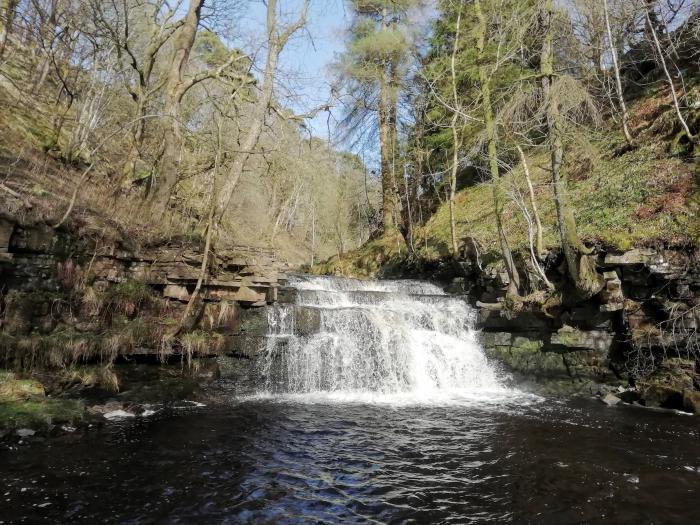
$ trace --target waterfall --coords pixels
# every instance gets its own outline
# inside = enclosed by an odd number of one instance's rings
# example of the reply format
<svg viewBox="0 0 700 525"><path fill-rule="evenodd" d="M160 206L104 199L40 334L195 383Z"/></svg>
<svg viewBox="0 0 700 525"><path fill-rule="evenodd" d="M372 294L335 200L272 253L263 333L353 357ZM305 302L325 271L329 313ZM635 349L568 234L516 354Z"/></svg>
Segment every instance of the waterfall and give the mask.
<svg viewBox="0 0 700 525"><path fill-rule="evenodd" d="M475 337L473 310L462 298L448 295L437 285L419 281L363 281L342 277L291 276L287 285L291 300L271 306L268 315L269 334L259 364L265 394L299 394L322 393L344 396L408 395L427 400L441 394L499 392L504 390L497 373L488 362Z"/></svg>

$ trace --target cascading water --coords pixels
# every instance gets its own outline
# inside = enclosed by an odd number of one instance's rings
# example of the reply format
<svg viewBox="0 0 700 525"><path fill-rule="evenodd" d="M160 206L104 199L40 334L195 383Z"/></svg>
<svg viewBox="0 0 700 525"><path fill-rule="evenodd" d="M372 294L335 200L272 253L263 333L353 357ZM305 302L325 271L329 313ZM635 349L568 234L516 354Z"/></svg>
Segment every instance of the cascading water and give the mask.
<svg viewBox="0 0 700 525"><path fill-rule="evenodd" d="M505 392L497 373L490 365L478 344L473 330L474 312L463 299L447 295L439 286L419 281L368 281L331 277L292 276L288 284L294 298L290 303L278 303L268 313L269 337L259 365L266 394L299 394L322 393L344 397L371 396L410 396L424 400L447 395Z"/></svg>

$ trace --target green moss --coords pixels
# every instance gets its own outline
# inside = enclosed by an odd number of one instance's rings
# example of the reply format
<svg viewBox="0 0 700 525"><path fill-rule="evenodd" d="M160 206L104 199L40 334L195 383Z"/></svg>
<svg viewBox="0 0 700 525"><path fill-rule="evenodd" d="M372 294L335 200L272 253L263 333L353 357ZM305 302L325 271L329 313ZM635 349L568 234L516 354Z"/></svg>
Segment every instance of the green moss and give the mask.
<svg viewBox="0 0 700 525"><path fill-rule="evenodd" d="M532 340L517 336L510 346L497 346L486 349L488 355L502 362L512 371L537 377L568 377L568 372L561 355L556 353L542 351L543 342L539 340Z"/></svg>
<svg viewBox="0 0 700 525"><path fill-rule="evenodd" d="M37 397L42 397L45 395L43 385L37 381L26 379L16 379L8 374L0 378L0 400L9 401L13 401Z"/></svg>
<svg viewBox="0 0 700 525"><path fill-rule="evenodd" d="M0 428L35 428L64 423L75 423L83 420L85 408L83 403L77 400L57 399L46 399L42 400L24 400L0 401Z"/></svg>

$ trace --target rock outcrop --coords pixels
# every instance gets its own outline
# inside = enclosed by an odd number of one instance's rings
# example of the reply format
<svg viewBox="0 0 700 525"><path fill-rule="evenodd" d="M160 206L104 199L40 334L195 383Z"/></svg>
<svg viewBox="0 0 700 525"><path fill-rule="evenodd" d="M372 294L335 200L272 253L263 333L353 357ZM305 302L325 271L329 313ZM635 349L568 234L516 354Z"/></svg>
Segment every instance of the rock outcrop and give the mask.
<svg viewBox="0 0 700 525"><path fill-rule="evenodd" d="M585 302L560 298L533 299L510 307L504 296L507 276L480 273L456 279L452 285L467 293L479 312L479 325L483 342L488 351L519 377L543 382L553 387L596 392L599 383L635 386L642 404L698 411L700 341L697 330L700 325L700 260L696 251L635 249L624 253L599 253L597 264L606 285L601 293ZM555 270L550 278L556 282L558 276Z"/></svg>
<svg viewBox="0 0 700 525"><path fill-rule="evenodd" d="M237 247L213 254L198 297L194 327L178 333L174 329L182 318L200 275L202 260L202 246L186 242L172 242L166 245L134 249L117 242L105 242L68 229L54 229L45 224L21 225L7 219L0 219L0 366L25 372L46 369L62 370L89 364L106 367L123 360L157 361L186 360L192 369L192 359L200 359L195 368L199 371L207 369L206 358L215 363L218 356L229 355L251 360L251 333L259 334L265 319L264 306L275 301L285 268L268 249ZM107 377L107 381L118 383L120 379ZM218 370L209 375L218 377Z"/></svg>

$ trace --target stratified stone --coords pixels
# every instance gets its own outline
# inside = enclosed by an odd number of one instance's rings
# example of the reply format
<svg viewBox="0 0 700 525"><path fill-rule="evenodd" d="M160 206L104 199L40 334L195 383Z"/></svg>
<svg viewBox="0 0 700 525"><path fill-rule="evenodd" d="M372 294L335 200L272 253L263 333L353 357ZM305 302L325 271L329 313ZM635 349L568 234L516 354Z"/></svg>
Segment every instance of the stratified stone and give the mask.
<svg viewBox="0 0 700 525"><path fill-rule="evenodd" d="M661 262L662 258L656 250L644 248L636 248L620 254L610 253L606 254L603 264L606 266L619 266L640 265L644 265Z"/></svg>
<svg viewBox="0 0 700 525"><path fill-rule="evenodd" d="M301 306L296 306L294 309L294 330L299 335L306 335L319 332L321 321L320 310L317 308Z"/></svg>
<svg viewBox="0 0 700 525"><path fill-rule="evenodd" d="M551 336L551 344L572 348L586 349L607 352L611 347L613 340L613 334L607 331L599 330L582 331L568 326L564 326Z"/></svg>

